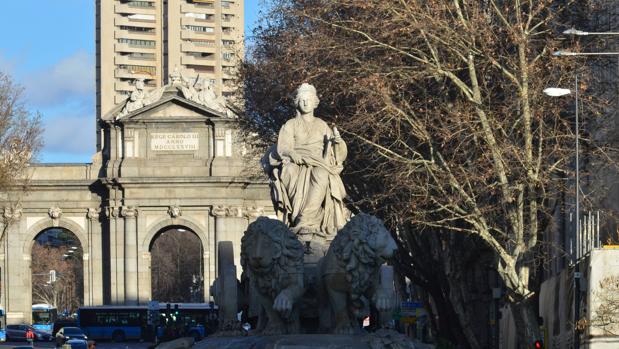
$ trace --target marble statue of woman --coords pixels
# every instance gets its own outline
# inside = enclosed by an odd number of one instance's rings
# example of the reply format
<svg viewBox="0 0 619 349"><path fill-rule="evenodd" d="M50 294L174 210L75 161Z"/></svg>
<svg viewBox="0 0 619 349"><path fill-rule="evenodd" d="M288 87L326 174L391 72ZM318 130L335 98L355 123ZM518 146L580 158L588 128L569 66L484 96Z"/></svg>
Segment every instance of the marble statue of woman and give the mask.
<svg viewBox="0 0 619 349"><path fill-rule="evenodd" d="M271 148L265 159L268 163L265 168L271 177L273 199L276 210L283 214L284 221L299 235L321 236L331 239L350 217L343 201L346 194L340 175L343 168L343 163L347 156L347 147L337 129L329 127L327 123L314 115L314 111L320 102L314 86L304 83L296 91L295 103L297 110L296 116L285 123L279 133L277 145Z"/></svg>

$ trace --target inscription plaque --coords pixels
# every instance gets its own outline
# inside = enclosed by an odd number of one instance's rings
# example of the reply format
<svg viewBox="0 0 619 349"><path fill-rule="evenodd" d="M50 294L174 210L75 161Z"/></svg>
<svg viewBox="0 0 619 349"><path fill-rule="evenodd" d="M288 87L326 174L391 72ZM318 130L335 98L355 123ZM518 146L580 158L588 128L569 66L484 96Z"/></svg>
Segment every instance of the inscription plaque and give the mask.
<svg viewBox="0 0 619 349"><path fill-rule="evenodd" d="M193 151L199 149L199 133L151 133L151 150L156 151Z"/></svg>

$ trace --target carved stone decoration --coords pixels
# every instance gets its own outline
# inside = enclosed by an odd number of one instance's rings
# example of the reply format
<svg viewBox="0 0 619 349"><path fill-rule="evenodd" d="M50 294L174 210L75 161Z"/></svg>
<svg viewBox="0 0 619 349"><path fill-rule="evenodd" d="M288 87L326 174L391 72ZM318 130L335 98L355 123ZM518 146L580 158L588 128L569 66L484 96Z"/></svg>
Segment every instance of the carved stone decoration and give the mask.
<svg viewBox="0 0 619 349"><path fill-rule="evenodd" d="M244 213L246 218L253 219L257 218L263 215L264 215L264 208L262 207L251 206L244 209Z"/></svg>
<svg viewBox="0 0 619 349"><path fill-rule="evenodd" d="M137 208L128 206L122 206L120 212L121 216L127 218L133 218L137 217L138 213L138 212Z"/></svg>
<svg viewBox="0 0 619 349"><path fill-rule="evenodd" d="M181 209L179 206L175 205L171 206L169 206L168 211L167 211L171 218L176 218L182 215Z"/></svg>
<svg viewBox="0 0 619 349"><path fill-rule="evenodd" d="M105 214L107 218L115 218L119 217L119 210L117 207L109 206L104 210L104 214Z"/></svg>
<svg viewBox="0 0 619 349"><path fill-rule="evenodd" d="M223 113L229 116L225 100L222 96L218 96L215 92L214 87L211 83L207 83L204 78L196 77L194 81L187 79L180 73L182 83L180 87L184 97L187 99L216 111Z"/></svg>
<svg viewBox="0 0 619 349"><path fill-rule="evenodd" d="M369 315L370 303L380 312L386 312L393 309L395 296L393 288L380 287L380 268L387 258L391 258L397 249L397 245L389 232L378 218L362 213L354 217L338 232L321 264L321 276L330 302L331 310L335 318L335 334L352 334L360 332L358 325L357 318Z"/></svg>
<svg viewBox="0 0 619 349"><path fill-rule="evenodd" d="M21 218L23 211L21 205L17 205L13 207L4 207L3 212L3 216L5 224L8 223L18 220Z"/></svg>
<svg viewBox="0 0 619 349"><path fill-rule="evenodd" d="M346 192L340 176L348 151L345 143L336 127L331 127L323 120L313 115L319 101L316 90L312 85L304 83L297 90L295 100L297 111L296 116L286 122L279 132L277 144L269 149L262 160L262 165L270 180L274 209L292 229L295 233L319 240L326 238L330 240L346 222L350 215L344 203Z"/></svg>
<svg viewBox="0 0 619 349"><path fill-rule="evenodd" d="M52 207L48 210L48 214L51 219L56 220L60 218L62 214L62 209L61 209L58 207Z"/></svg>
<svg viewBox="0 0 619 349"><path fill-rule="evenodd" d="M216 205L218 206L214 206L210 213L215 217L224 217L229 215L230 211L228 207L220 205Z"/></svg>
<svg viewBox="0 0 619 349"><path fill-rule="evenodd" d="M90 220L98 220L100 213L100 209L98 208L88 208L87 211L87 218Z"/></svg>
<svg viewBox="0 0 619 349"><path fill-rule="evenodd" d="M164 91L165 87L157 88L149 92L146 92L145 89L144 79L135 79L134 82L135 90L131 94L127 102L116 118L121 118L126 115L134 111L144 107L158 101L161 97Z"/></svg>
<svg viewBox="0 0 619 349"><path fill-rule="evenodd" d="M62 216L62 209L61 209L58 207L52 207L48 210L48 214L49 216L52 220L52 224L54 227L58 226L60 217Z"/></svg>
<svg viewBox="0 0 619 349"><path fill-rule="evenodd" d="M262 318L257 322L262 325L256 331L265 335L300 333L299 301L305 291L303 281L304 267L303 263L304 251L303 246L296 236L285 224L280 221L265 217L261 217L249 225L241 241L241 264L251 283L251 289L256 291L257 299L264 312L260 312Z"/></svg>

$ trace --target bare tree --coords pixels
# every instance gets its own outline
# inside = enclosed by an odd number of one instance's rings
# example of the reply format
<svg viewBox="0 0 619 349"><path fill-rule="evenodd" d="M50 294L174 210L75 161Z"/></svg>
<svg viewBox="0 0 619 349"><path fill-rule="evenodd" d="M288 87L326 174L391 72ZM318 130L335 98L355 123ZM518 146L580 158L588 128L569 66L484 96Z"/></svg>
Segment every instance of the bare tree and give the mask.
<svg viewBox="0 0 619 349"><path fill-rule="evenodd" d="M276 0L262 27L256 30L252 58L243 69L246 103L242 121L250 136L264 145L274 142L277 130L293 113L290 93L303 80L315 84L322 93L321 117L334 121L352 144L347 170L348 187L357 207L372 210L398 228L403 253L400 257L403 269L420 282L429 281L428 274L415 269L422 265L414 254L421 249L456 247L443 238L428 246L434 237L420 237L421 232L450 232L473 236L493 253L492 264L507 292L505 300L513 310L522 347L540 337L534 301L535 293L534 273L539 264L541 235L551 220L551 204L565 188L565 179L570 173L574 138L569 99L550 99L541 92L548 86L571 86L573 73L578 69L573 62L555 59L551 52L564 44L554 38L553 28L571 3L560 1L508 1L342 0ZM455 297L451 302L469 346L480 347L474 335L467 327L474 319L464 309L463 299ZM447 277L455 277L457 271L447 267L458 259L445 262ZM447 298L451 298L457 284L448 281Z"/></svg>
<svg viewBox="0 0 619 349"><path fill-rule="evenodd" d="M593 327L601 330L603 335L618 336L619 334L619 276L610 276L601 280L597 288L592 295L591 304L596 306L592 313L590 324Z"/></svg>
<svg viewBox="0 0 619 349"><path fill-rule="evenodd" d="M67 246L56 247L34 243L32 251L32 299L33 303L44 303L52 305L59 309L66 309L73 311L83 304L83 263L78 250L75 256L65 257ZM52 283L49 276L51 270L56 271L56 280Z"/></svg>
<svg viewBox="0 0 619 349"><path fill-rule="evenodd" d="M189 231L170 230L161 234L154 242L151 251L151 272L153 295L153 299L164 302L200 302L204 301L201 271L203 267L201 242L197 235Z"/></svg>

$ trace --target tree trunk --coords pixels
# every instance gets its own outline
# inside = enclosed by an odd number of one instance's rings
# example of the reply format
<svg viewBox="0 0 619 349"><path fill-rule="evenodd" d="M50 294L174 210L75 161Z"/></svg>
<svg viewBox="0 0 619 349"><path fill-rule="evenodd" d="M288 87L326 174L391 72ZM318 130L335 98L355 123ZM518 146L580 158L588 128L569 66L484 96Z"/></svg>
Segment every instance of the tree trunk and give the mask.
<svg viewBox="0 0 619 349"><path fill-rule="evenodd" d="M512 303L510 306L515 321L517 340L517 348L524 349L532 348L535 341L542 339L540 331L536 303L530 298L517 303Z"/></svg>

